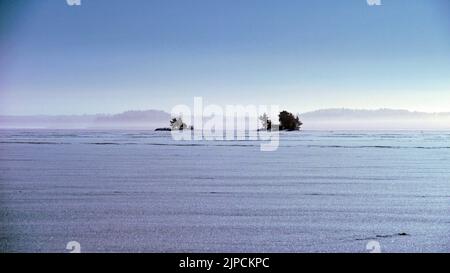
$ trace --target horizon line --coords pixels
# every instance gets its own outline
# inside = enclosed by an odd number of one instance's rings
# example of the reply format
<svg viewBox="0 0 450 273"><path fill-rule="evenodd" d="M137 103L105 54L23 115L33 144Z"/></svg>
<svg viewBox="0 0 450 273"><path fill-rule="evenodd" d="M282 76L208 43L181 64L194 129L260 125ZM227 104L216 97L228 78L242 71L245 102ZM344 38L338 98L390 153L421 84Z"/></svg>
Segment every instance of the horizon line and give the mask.
<svg viewBox="0 0 450 273"><path fill-rule="evenodd" d="M392 111L402 111L411 113L422 114L450 114L450 110L446 111L437 111L433 112L425 111L413 110L401 108L390 108L386 107L372 108L360 108L338 107L332 107L328 108L321 108L314 110L302 112L288 110L287 108L279 108L284 110L301 115L321 111L339 110L352 111L372 111L372 112L385 110ZM15 114L1 113L0 116L19 117L28 117L35 116L33 117L42 116L89 116L110 116L117 115L129 112L135 112L156 111L165 113L170 114L170 111L163 110L161 109L150 108L146 109L136 109L124 110L120 112L110 113L101 112L91 113L84 113L62 114Z"/></svg>

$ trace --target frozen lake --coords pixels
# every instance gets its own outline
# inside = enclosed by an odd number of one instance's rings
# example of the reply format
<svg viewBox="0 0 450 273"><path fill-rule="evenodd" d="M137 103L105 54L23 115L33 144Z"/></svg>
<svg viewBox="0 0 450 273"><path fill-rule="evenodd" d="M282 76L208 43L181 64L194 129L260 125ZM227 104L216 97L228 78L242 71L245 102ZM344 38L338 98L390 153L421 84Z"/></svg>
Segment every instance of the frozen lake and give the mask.
<svg viewBox="0 0 450 273"><path fill-rule="evenodd" d="M379 241L382 252L450 252L450 132L301 132L281 133L281 147L276 152L261 152L258 141L222 141L174 142L168 132L133 131L0 130L0 252L66 252L67 241L79 241L83 252L358 252L368 252L365 245L371 240Z"/></svg>

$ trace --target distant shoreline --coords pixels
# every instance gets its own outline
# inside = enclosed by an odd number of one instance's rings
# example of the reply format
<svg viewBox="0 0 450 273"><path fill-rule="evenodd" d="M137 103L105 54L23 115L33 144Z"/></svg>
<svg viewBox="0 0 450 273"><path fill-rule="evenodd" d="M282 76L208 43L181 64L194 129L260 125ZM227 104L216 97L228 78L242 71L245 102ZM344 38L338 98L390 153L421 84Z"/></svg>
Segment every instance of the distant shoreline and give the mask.
<svg viewBox="0 0 450 273"><path fill-rule="evenodd" d="M436 113L414 112L403 110L382 109L374 110L330 109L323 109L299 114L303 123L302 130L414 130L429 130L433 131L446 130L450 130L450 113L445 112L441 113ZM157 128L167 127L170 114L160 110L147 110L145 111L127 111L119 114L109 115L102 114L92 115L71 115L51 116L47 115L19 116L0 115L0 129L73 129L104 130L153 130Z"/></svg>

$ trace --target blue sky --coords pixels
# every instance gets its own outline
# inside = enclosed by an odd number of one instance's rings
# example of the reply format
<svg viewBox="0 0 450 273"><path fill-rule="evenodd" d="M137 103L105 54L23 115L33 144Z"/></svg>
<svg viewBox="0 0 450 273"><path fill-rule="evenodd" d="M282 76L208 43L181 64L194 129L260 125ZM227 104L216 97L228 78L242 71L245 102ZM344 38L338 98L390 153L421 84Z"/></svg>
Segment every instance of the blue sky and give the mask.
<svg viewBox="0 0 450 273"><path fill-rule="evenodd" d="M324 108L397 108L430 112L450 110L450 4L448 0L382 0L382 6L368 6L365 0L334 1L330 0L220 0L159 0L82 0L82 6L69 7L64 0L2 0L0 11L0 114L28 115L33 114L70 114L115 113L127 110L160 109L168 111L177 104L193 104L193 96L202 96L207 103L224 104L277 104L296 113Z"/></svg>

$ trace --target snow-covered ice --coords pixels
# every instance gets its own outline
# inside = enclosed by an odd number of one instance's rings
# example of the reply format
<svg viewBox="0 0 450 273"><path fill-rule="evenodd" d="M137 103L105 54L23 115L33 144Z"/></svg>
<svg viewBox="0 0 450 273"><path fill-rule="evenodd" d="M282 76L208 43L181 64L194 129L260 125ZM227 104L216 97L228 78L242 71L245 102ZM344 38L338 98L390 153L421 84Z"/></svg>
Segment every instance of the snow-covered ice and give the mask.
<svg viewBox="0 0 450 273"><path fill-rule="evenodd" d="M362 252L368 252L366 245L371 240L379 241L383 252L450 252L450 132L360 132L352 131L330 132L281 132L280 148L274 152L261 152L259 141L206 141L174 142L168 132L131 131L16 130L0 130L0 252L67 252L66 245L70 240L80 242L82 252Z"/></svg>

